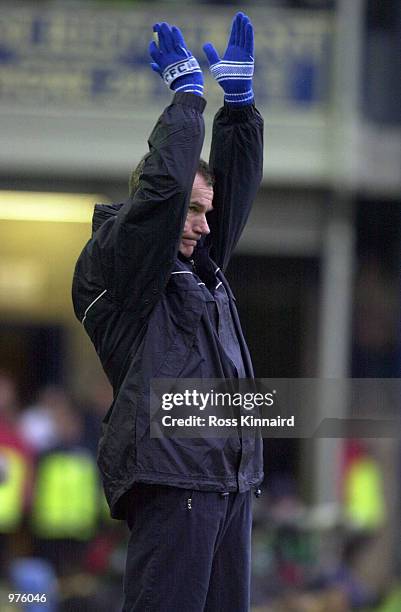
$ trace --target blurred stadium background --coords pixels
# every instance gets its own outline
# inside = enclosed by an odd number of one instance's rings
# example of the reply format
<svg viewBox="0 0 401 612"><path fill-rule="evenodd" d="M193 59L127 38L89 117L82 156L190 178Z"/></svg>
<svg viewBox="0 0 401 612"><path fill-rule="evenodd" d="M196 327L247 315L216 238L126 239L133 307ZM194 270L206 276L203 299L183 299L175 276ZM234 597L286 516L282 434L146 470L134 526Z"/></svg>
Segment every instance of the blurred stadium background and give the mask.
<svg viewBox="0 0 401 612"><path fill-rule="evenodd" d="M128 175L145 151L147 136L170 95L148 67L147 47L153 21L168 20L181 26L194 54L203 59L201 43L210 39L222 51L233 13L240 8L249 14L256 28L256 101L266 121L264 181L250 221L229 271L258 377L393 378L400 376L401 128L401 5L399 0L276 0L231 2L190 1L1 1L0 27L0 610L114 611L120 609L127 527L108 518L94 461L101 420L112 396L88 340L72 314L70 290L74 262L89 236L93 203L126 199ZM265 441L266 478L263 497L255 504L252 611L257 612L401 612L400 443L396 438ZM208 79L206 90L207 156L213 115L221 104L220 90ZM47 602L9 602L8 593L46 593ZM347 415L347 404L340 399L336 414Z"/></svg>

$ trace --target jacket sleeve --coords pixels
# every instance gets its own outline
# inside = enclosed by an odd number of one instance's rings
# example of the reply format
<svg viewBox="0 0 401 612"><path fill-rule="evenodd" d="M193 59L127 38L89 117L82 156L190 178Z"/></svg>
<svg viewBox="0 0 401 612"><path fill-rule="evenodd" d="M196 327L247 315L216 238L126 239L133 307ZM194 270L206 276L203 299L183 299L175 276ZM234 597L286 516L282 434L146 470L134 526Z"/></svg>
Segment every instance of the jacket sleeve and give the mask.
<svg viewBox="0 0 401 612"><path fill-rule="evenodd" d="M148 140L149 150L139 182L139 189L122 207L115 217L105 222L95 233L88 247L94 255L93 259L100 262L105 288L117 305L124 308L133 306L142 313L151 309L166 284L177 254L181 235L187 212L193 182L198 164L204 137L204 123L202 113L206 103L204 99L190 93L177 93L173 100L160 117Z"/></svg>
<svg viewBox="0 0 401 612"><path fill-rule="evenodd" d="M214 210L208 215L208 221L211 231L208 240L212 247L211 252L213 258L220 267L225 270L235 247L241 235L249 215L251 207L263 175L263 119L254 105L233 109L226 104L223 108L218 111L214 120L210 158L210 166L215 178L213 206Z"/></svg>

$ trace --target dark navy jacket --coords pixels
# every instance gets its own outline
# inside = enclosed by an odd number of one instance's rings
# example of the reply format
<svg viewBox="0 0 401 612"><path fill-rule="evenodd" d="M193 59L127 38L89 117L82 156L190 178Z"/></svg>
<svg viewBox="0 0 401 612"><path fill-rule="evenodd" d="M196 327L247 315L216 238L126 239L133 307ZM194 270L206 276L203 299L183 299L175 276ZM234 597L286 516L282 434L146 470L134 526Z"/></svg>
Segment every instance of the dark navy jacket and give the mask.
<svg viewBox="0 0 401 612"><path fill-rule="evenodd" d="M114 400L103 422L103 434L99 445L98 462L112 517L125 518L124 495L135 482L157 483L192 489L216 491L245 491L261 482L263 476L261 439L254 436L198 440L192 445L188 439L149 438L149 382L151 378L240 378L253 376L251 360L241 329L234 298L223 272L244 227L262 175L263 120L253 105L234 110L226 106L219 111L214 120L210 164L215 177L213 211L207 215L211 234L196 247L193 257L194 266L177 254L204 137L204 98L188 93L177 93L158 121L149 139L149 149L137 192L123 204L95 206L92 237L78 259L73 280L73 300L75 313L93 342L104 369L114 389Z"/></svg>

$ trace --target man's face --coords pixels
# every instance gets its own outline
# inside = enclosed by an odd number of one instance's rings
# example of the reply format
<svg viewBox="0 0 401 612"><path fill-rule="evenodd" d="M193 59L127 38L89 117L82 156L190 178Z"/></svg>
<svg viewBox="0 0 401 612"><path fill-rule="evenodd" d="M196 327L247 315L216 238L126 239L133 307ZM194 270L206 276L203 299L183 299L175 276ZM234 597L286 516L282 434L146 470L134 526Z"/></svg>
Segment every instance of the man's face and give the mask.
<svg viewBox="0 0 401 612"><path fill-rule="evenodd" d="M197 173L194 180L187 217L185 223L179 250L185 257L191 257L198 241L201 237L210 233L210 230L206 218L206 214L212 210L213 188L207 184L206 180L201 174Z"/></svg>

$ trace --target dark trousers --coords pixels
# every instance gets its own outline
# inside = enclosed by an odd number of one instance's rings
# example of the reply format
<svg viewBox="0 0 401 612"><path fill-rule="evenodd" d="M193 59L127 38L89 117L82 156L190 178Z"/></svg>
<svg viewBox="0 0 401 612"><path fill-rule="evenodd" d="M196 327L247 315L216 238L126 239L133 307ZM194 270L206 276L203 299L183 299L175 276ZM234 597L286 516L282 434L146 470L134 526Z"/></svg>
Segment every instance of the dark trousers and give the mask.
<svg viewBox="0 0 401 612"><path fill-rule="evenodd" d="M129 499L127 521L131 531L128 547L124 585L124 612L247 612L250 608L250 570L252 513L251 508L251 492L224 494L209 492L193 491L165 486L139 484L135 486Z"/></svg>

